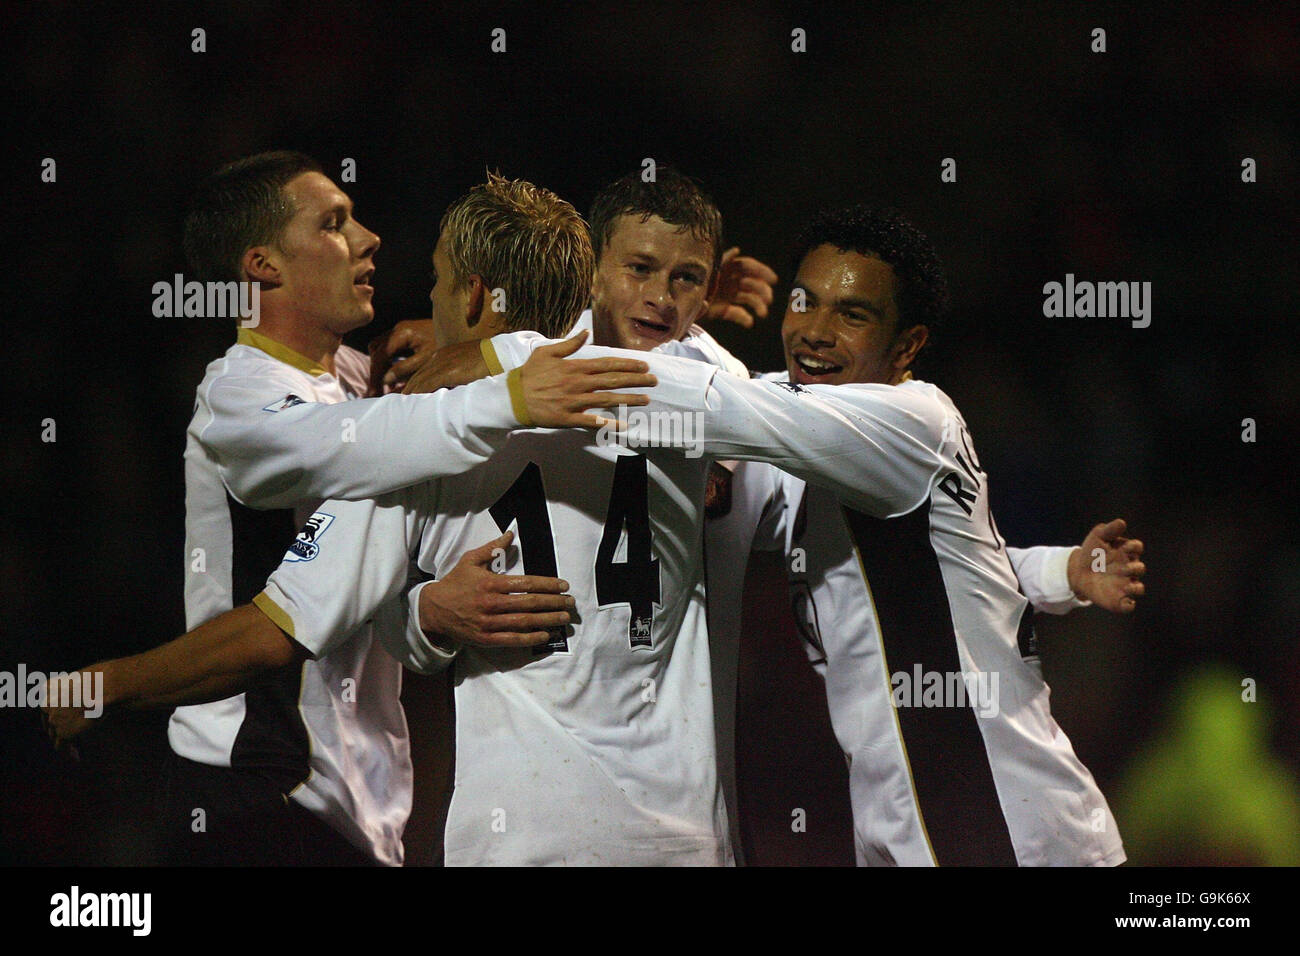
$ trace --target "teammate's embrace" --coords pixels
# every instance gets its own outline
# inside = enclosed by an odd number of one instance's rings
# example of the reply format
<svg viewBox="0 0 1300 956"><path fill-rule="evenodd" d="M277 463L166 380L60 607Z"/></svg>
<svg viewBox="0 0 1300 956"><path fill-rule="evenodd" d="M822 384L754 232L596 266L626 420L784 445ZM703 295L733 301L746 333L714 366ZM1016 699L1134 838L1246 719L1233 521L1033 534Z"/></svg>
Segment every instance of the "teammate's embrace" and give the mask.
<svg viewBox="0 0 1300 956"><path fill-rule="evenodd" d="M209 367L199 390L186 448L186 619L192 635L147 653L100 664L108 705L178 706L168 733L176 758L163 817L176 863L401 862L401 833L411 805L411 774L397 663L376 646L369 619L315 657L277 631L241 631L234 625L262 615L246 604L282 557L309 563L332 538L329 515L314 513L320 498L376 495L484 462L522 420L559 426L594 423L584 409L603 406L600 390L631 381L615 369L568 362L569 343L533 368L436 395L359 399L368 377L367 359L340 344L344 333L369 323L377 237L353 218L351 202L309 157L281 151L250 157L218 170L199 190L186 225L186 252L199 280L260 282L260 321ZM501 629L526 635L568 619L562 581L493 577L509 590L540 593L498 595ZM560 304L512 287L518 310L553 313L552 332L567 327L583 298ZM55 736L63 740L86 727L80 713L64 707L48 713ZM587 248L580 218L559 200L533 218L570 212L580 248ZM571 282L584 286L590 274L590 259L565 262ZM376 624L403 629L390 607Z"/></svg>
<svg viewBox="0 0 1300 956"><path fill-rule="evenodd" d="M704 290L720 244L720 215L707 196L686 178L671 174L649 185L633 174L605 188L595 200L590 220L598 258L591 311L579 323L595 330L595 344L658 347L737 371L737 363L692 321L704 311ZM878 221L870 239L900 270L897 289L835 290L799 288L808 310L787 317L792 370L806 365L829 382L872 382L884 376L884 351L904 371L924 340L926 322L933 324L942 295L942 274L923 237L886 219ZM741 595L740 579L751 544L786 548L794 514L783 509L788 488L796 505L803 499L803 482L755 460L735 467L729 511L708 522L709 633L720 775L730 814L735 810L731 748ZM1059 613L1092 600L1112 610L1129 609L1142 586L1131 577L1140 543L1119 541L1121 522L1090 534L1084 548L1005 549L1020 586L1035 608ZM806 557L791 564L801 570L792 592L818 667L825 673L825 657L816 624L840 632L840 621L853 628L868 606L864 593L845 588L837 576L810 589ZM804 452L789 458L790 467L816 473L819 455L817 401L808 408L774 409L765 427L762 412L755 411L756 425L766 440L755 446L759 457L780 453L783 445ZM837 454L850 462L876 452L851 478L868 487L887 466L891 441L872 439ZM805 512L796 546L818 551L814 565L831 559L826 541L835 525L808 527ZM1094 573L1082 559L1098 545L1108 550L1107 571ZM494 347L512 363L525 355L511 337L494 339ZM867 807L874 797L857 784L853 795L855 807ZM922 616L938 606L930 597L916 607ZM992 846L976 828L970 838L977 847ZM931 808L940 832L950 814ZM849 683L857 676L842 666L836 677ZM823 340L837 324L844 325L829 347ZM898 453L905 462L911 452L905 443ZM962 678L957 671L948 671L948 682ZM817 275L817 260L804 263ZM912 679L914 670L894 669Z"/></svg>
<svg viewBox="0 0 1300 956"><path fill-rule="evenodd" d="M800 478L784 477L786 546L800 555L796 592L811 653L825 680L833 727L848 759L858 861L865 864L1114 864L1125 858L1115 824L1101 792L1052 717L1033 645L1029 608L989 509L988 480L960 411L938 387L911 378L908 368L926 341L943 276L928 240L897 215L856 208L827 212L810 223L801 239L794 298L783 325L788 381L749 381L718 373L710 381L701 430L706 454L771 461ZM1142 591L1141 543L1124 539L1122 522L1096 528L1082 549L1058 551L1059 604L1069 606L1078 592L1113 610L1128 610ZM672 360L649 354L646 358L660 382L646 413L688 413L693 409L661 386L677 374ZM1105 549L1108 569L1093 575L1079 567L1093 546ZM650 440L648 418L627 433L628 443ZM591 347L579 354L623 354Z"/></svg>

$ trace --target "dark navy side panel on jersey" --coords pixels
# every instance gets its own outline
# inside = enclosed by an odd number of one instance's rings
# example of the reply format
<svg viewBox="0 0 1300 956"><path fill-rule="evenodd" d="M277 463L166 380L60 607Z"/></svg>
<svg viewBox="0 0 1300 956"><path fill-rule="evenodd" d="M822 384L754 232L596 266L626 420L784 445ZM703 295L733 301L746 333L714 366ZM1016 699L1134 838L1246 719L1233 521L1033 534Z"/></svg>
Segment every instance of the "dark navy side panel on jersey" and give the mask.
<svg viewBox="0 0 1300 956"><path fill-rule="evenodd" d="M272 780L286 795L309 776L310 745L308 732L299 709L304 664L299 663L276 669L244 694L245 715L231 750L231 766L235 769L257 771ZM260 511L246 507L227 494L232 534L232 592L235 606L246 604L265 587L265 581L281 562L297 531L292 509Z"/></svg>
<svg viewBox="0 0 1300 956"><path fill-rule="evenodd" d="M938 865L1016 865L1016 859L974 708L968 706L897 706L896 711L922 819ZM938 558L930 541L929 500L906 515L889 519L874 518L844 507L845 519L859 554L879 621L882 647L889 672L912 675L917 664L923 673L958 674L963 671L948 598Z"/></svg>

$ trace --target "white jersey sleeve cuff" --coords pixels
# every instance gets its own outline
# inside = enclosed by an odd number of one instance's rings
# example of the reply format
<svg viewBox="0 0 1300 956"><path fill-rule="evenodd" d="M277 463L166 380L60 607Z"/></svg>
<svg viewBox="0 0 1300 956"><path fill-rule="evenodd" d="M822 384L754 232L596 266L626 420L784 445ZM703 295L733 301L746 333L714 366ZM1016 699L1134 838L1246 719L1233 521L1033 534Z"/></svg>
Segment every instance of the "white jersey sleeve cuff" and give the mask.
<svg viewBox="0 0 1300 956"><path fill-rule="evenodd" d="M457 650L445 650L429 641L419 622L419 597L422 589L433 581L424 581L411 588L406 595L408 606L405 640L402 646L396 648L385 643L385 649L406 668L421 674L434 674L442 671L456 658Z"/></svg>
<svg viewBox="0 0 1300 956"><path fill-rule="evenodd" d="M1006 548L1022 590L1036 611L1057 615L1066 614L1075 609L1090 606L1091 602L1079 599L1070 586L1068 576L1068 562L1074 547L1058 547L1041 546L1027 549Z"/></svg>
<svg viewBox="0 0 1300 956"><path fill-rule="evenodd" d="M251 602L292 639L307 650L314 659L322 653L322 643L317 635L314 641L308 637L309 629L299 626L303 623L296 617L296 608L280 588L268 581L263 591L256 595Z"/></svg>

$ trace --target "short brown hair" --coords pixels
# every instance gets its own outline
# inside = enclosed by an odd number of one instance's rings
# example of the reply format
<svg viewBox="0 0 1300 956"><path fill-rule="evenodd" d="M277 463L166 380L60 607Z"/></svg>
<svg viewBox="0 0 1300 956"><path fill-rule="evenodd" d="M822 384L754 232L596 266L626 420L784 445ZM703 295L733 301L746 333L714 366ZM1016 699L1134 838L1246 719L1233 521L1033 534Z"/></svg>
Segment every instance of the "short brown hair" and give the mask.
<svg viewBox="0 0 1300 956"><path fill-rule="evenodd" d="M491 172L486 183L475 187L447 208L439 227L445 239L445 252L451 264L453 287L460 288L472 273L481 277L488 289L503 288L506 301L506 326L510 331L533 330L553 339L565 335L589 302L594 266L594 256L585 222L572 205L549 191L523 180L510 180Z"/></svg>
<svg viewBox="0 0 1300 956"><path fill-rule="evenodd" d="M669 165L661 164L656 168L654 180L646 182L639 172L630 173L601 189L593 201L589 217L594 247L598 255L611 240L615 221L620 215L638 215L643 223L653 216L689 232L695 238L710 245L713 255L712 269L716 272L722 252L722 217L718 207L697 181Z"/></svg>
<svg viewBox="0 0 1300 956"><path fill-rule="evenodd" d="M252 246L276 243L295 212L283 190L290 181L305 172L323 172L319 163L304 154L288 150L262 153L240 159L216 170L197 188L184 224L183 249L194 278L203 281L243 281L241 262L244 253Z"/></svg>

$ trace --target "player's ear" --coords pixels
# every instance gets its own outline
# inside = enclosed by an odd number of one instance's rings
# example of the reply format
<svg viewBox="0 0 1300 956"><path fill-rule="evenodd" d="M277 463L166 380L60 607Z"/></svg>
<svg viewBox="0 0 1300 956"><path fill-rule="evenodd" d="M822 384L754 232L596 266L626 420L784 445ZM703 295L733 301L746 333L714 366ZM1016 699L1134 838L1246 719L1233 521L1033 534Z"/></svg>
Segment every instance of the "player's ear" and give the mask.
<svg viewBox="0 0 1300 956"><path fill-rule="evenodd" d="M486 295L486 286L481 276L477 274L471 274L467 279L465 285L466 299L465 310L466 308L465 320L466 328L473 328L484 316L484 312L487 304Z"/></svg>
<svg viewBox="0 0 1300 956"><path fill-rule="evenodd" d="M893 349L893 357L892 364L896 372L901 373L909 367L928 340L929 331L926 325L917 325L903 331L897 336Z"/></svg>
<svg viewBox="0 0 1300 956"><path fill-rule="evenodd" d="M265 286L275 287L281 284L281 274L279 260L274 250L267 246L254 246L246 250L241 258L240 264L242 274L250 281L256 281Z"/></svg>

